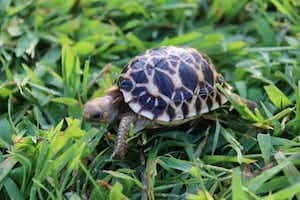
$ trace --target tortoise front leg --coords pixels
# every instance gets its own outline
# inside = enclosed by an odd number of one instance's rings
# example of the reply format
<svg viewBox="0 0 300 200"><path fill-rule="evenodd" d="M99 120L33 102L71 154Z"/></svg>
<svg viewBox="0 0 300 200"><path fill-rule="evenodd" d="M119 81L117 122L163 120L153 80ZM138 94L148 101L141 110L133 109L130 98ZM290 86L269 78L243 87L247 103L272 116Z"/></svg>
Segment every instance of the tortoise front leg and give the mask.
<svg viewBox="0 0 300 200"><path fill-rule="evenodd" d="M114 158L124 158L125 155L127 151L127 140L131 125L132 124L134 124L137 118L135 117L137 116L132 113L126 113L128 114L124 114L121 119L120 122L118 130L117 142L113 153L112 156Z"/></svg>

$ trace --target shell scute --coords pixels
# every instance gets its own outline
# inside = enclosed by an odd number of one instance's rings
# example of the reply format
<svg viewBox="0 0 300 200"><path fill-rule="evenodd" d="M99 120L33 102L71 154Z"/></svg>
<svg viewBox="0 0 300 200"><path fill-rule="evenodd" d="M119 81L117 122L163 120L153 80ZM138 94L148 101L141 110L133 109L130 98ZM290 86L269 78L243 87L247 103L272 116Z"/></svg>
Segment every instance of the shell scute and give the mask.
<svg viewBox="0 0 300 200"><path fill-rule="evenodd" d="M198 83L198 78L197 74L190 66L183 62L181 62L179 68L179 75L182 82L184 86L188 88L192 91L194 91Z"/></svg>
<svg viewBox="0 0 300 200"><path fill-rule="evenodd" d="M132 72L131 75L133 79L136 83L146 83L148 82L148 78L145 73L144 71L135 71L137 72Z"/></svg>
<svg viewBox="0 0 300 200"><path fill-rule="evenodd" d="M145 64L145 62L142 57L140 58L132 61L132 62L129 67L135 69L143 69Z"/></svg>
<svg viewBox="0 0 300 200"><path fill-rule="evenodd" d="M132 92L133 95L135 96L139 96L143 94L145 92L146 88L144 87L135 87L133 91Z"/></svg>
<svg viewBox="0 0 300 200"><path fill-rule="evenodd" d="M126 79L122 78L121 80L120 78L119 85L120 89L122 89L126 91L131 91L134 85L130 79Z"/></svg>
<svg viewBox="0 0 300 200"><path fill-rule="evenodd" d="M154 83L161 93L166 96L170 98L171 98L172 94L174 90L174 85L172 79L166 74L162 72L158 71L156 71L154 75Z"/></svg>

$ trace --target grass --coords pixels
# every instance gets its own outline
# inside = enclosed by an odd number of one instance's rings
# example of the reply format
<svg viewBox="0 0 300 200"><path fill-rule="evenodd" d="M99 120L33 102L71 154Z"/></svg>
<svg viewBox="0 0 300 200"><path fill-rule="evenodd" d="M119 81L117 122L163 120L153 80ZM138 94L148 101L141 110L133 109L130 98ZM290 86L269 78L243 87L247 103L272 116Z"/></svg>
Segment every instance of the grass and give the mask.
<svg viewBox="0 0 300 200"><path fill-rule="evenodd" d="M106 1L96 0L1 0L0 5L0 183L0 199L186 199L190 200L207 199L275 199L300 199L299 159L300 145L300 3L296 0L225 0L184 0L127 1L115 0ZM82 120L82 105L90 98L102 95L112 84L129 59L149 48L158 47L164 45L186 45L205 52L210 56L219 71L241 96L257 101L259 107L254 113L228 96L234 109L221 109L212 113L216 120L200 121L200 127L188 135L183 127L167 130L145 131L130 135L129 152L124 160L111 160L111 155L116 137L115 132L105 124L94 127Z"/></svg>

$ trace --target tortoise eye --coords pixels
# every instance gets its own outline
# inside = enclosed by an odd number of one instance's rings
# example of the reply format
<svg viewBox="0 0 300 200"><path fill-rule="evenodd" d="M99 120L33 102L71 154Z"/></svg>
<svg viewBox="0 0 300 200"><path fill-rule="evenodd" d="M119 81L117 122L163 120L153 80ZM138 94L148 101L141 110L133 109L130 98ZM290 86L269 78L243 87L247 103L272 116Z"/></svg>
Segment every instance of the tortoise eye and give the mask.
<svg viewBox="0 0 300 200"><path fill-rule="evenodd" d="M101 112L98 112L94 113L92 116L91 114L91 119L94 120L100 120L104 117L103 116Z"/></svg>

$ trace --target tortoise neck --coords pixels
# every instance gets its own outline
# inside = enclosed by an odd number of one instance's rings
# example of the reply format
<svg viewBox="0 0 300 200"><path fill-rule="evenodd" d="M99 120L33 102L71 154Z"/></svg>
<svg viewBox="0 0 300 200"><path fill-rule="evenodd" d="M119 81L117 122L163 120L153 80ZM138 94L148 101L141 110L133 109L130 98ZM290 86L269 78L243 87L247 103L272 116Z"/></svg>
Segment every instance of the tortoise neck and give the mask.
<svg viewBox="0 0 300 200"><path fill-rule="evenodd" d="M111 109L110 114L108 118L108 123L111 123L118 119L120 114L122 113L122 107L124 106L122 103L123 96L118 88L119 87L114 86L110 88L106 91L106 93L105 97L111 101Z"/></svg>

